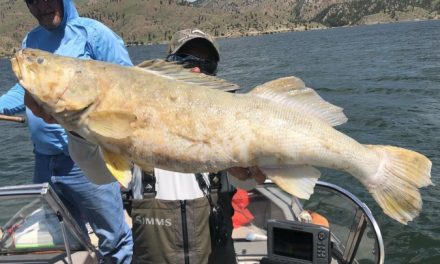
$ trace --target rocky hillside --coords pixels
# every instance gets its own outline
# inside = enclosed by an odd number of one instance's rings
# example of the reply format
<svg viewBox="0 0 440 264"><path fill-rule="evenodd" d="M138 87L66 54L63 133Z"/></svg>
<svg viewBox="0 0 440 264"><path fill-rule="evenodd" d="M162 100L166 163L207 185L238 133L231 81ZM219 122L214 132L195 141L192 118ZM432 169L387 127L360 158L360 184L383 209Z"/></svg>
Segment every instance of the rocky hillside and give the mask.
<svg viewBox="0 0 440 264"><path fill-rule="evenodd" d="M318 1L302 1L308 4L298 5L295 20L315 21L331 27L368 23L388 22L404 20L425 19L439 19L440 0L350 0L322 0Z"/></svg>
<svg viewBox="0 0 440 264"><path fill-rule="evenodd" d="M197 0L193 2L188 2L184 0L75 0L81 15L97 19L103 22L123 37L127 44L137 44L156 43L169 40L176 30L188 27L199 27L218 37L226 37L296 30L307 30L317 28L362 24L378 23L420 19L440 19L440 0ZM35 21L29 13L23 0L0 0L0 55L10 54L20 46L20 42L26 32L35 25Z"/></svg>

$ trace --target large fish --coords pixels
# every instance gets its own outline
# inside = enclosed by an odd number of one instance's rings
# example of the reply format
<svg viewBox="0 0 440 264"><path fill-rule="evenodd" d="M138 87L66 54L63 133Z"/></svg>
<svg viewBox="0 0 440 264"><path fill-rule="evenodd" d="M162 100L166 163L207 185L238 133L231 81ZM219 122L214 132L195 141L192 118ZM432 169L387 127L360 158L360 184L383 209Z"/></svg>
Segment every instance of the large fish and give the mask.
<svg viewBox="0 0 440 264"><path fill-rule="evenodd" d="M299 79L294 77L281 78L258 86L246 94L233 94L222 91L234 86L217 78L183 71L181 67L163 62L150 63L143 68L122 66L91 60L82 60L54 55L43 51L27 49L17 52L11 61L14 71L20 83L42 107L69 131L73 131L102 148L107 165L118 180L123 184L127 183L131 164L135 163L145 170L156 168L182 172L200 172L217 171L233 167L259 166L270 179L284 190L300 198L308 199L321 173L312 166L332 168L350 173L366 187L387 215L405 224L419 214L423 203L418 188L432 184L430 179L431 163L429 159L416 152L392 146L364 145L336 130L332 127L347 121L342 109L327 102Z"/></svg>

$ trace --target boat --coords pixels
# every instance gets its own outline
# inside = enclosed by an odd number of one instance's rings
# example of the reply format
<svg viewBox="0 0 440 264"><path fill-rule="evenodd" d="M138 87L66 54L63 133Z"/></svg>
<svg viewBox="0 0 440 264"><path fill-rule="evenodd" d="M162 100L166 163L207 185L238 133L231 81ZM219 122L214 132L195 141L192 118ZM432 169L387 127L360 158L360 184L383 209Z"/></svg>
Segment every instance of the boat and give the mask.
<svg viewBox="0 0 440 264"><path fill-rule="evenodd" d="M303 264L326 263L336 264L361 263L384 264L384 246L380 229L369 208L353 194L336 185L321 181L316 184L314 194L307 200L301 200L283 191L270 181L244 192L246 202L240 210L248 216L248 221L241 221L234 229L232 235L238 264L271 263L299 263ZM58 263L81 264L98 263L98 254L96 244L82 232L59 198L48 183L27 185L0 187L0 209L2 213L0 217L1 234L0 247L0 263Z"/></svg>
<svg viewBox="0 0 440 264"><path fill-rule="evenodd" d="M98 252L87 236L82 232L80 228L49 184L46 183L42 184L37 184L0 187L0 210L2 213L0 217L0 230L1 234L0 245L0 263L31 263L35 264L52 263L87 264L98 263Z"/></svg>

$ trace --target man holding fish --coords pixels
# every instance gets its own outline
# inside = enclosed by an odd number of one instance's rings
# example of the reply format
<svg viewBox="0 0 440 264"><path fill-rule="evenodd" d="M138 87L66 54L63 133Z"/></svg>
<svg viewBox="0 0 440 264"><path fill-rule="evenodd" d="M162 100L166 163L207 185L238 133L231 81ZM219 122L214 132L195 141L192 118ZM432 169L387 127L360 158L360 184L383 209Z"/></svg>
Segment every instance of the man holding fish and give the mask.
<svg viewBox="0 0 440 264"><path fill-rule="evenodd" d="M91 183L78 166L74 163L69 154L67 135L64 129L60 125L46 123L39 116L38 110L34 114L26 107L26 114L34 148L35 158L34 183L49 182L58 194L75 219L86 234L85 220L89 222L99 240L98 244L103 263L131 263L133 242L130 229L125 221L120 193L119 184L115 182L102 185L98 185ZM27 34L22 44L22 48L37 48L53 53L76 58L99 60L127 66L132 64L122 40L108 28L99 22L91 19L79 17L78 13L71 0L25 0L26 4L30 12L37 20L39 25ZM0 98L0 112L9 115L25 109L24 104L31 107L34 102L31 97L25 95L25 90L18 83ZM58 78L52 78L50 82L59 82Z"/></svg>

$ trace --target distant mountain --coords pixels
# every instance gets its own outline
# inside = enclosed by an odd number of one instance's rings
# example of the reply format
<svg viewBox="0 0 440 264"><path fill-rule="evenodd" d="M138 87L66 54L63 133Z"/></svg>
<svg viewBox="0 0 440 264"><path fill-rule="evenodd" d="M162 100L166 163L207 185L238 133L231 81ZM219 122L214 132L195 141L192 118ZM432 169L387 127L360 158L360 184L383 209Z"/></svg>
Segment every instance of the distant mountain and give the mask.
<svg viewBox="0 0 440 264"><path fill-rule="evenodd" d="M440 19L440 0L198 0L191 2L183 0L76 0L76 4L81 15L100 20L122 36L127 44L139 44L156 43L168 41L176 30L191 27L198 27L218 37L227 37L297 30L308 30L318 28L363 24L384 23L407 20L426 19ZM18 0L0 0L0 55L10 54L20 46L20 42L26 32L34 26L36 22L28 11L24 1Z"/></svg>
<svg viewBox="0 0 440 264"><path fill-rule="evenodd" d="M321 0L319 1L307 1L309 5L298 5L298 15L295 19L307 21L315 21L330 27L371 23L400 21L403 20L428 19L438 19L440 12L440 0L350 0Z"/></svg>

